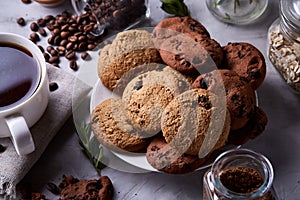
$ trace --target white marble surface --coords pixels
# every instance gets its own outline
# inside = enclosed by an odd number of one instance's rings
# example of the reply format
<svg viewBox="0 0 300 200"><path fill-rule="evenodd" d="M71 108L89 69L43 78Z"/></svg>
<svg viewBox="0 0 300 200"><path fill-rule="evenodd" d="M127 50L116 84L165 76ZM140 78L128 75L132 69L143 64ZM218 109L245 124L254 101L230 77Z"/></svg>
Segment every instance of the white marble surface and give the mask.
<svg viewBox="0 0 300 200"><path fill-rule="evenodd" d="M274 185L280 199L295 200L300 200L300 96L291 92L270 62L267 58L267 76L263 84L258 90L259 104L268 115L269 122L265 131L260 137L247 143L245 147L255 150L267 156L273 164L275 172ZM125 173L110 168L106 168L102 171L102 175L108 175L113 182L115 190L114 199L135 200L141 199L146 200L155 199L159 200L174 199L202 199L202 181L204 170L199 171L186 175L170 175L159 173ZM27 175L23 181L31 183L34 189L44 193L48 199L59 199L46 190L45 185L49 182L59 183L63 174L70 175L83 179L97 178L96 172L81 151L72 118L49 145L46 151L38 162ZM264 54L266 58L267 46L267 31L269 26L278 16L278 0L271 0L267 11L261 19L254 24L243 26L233 26L219 22L209 13L204 1L194 0L186 0L193 17L203 23L210 32L212 37L225 46L227 42L242 41L251 43L258 47ZM57 14L66 9L70 9L68 2L56 8L45 8L36 3L25 5L19 0L1 0L0 5L0 31L13 32L27 37L30 33L29 24L34 21L49 14ZM159 8L159 0L150 0L154 18L156 22L165 16ZM27 22L27 27L20 27L16 22L17 17L24 17ZM63 61L62 68L71 73L78 74L68 68L67 63ZM79 71L85 70L82 66Z"/></svg>

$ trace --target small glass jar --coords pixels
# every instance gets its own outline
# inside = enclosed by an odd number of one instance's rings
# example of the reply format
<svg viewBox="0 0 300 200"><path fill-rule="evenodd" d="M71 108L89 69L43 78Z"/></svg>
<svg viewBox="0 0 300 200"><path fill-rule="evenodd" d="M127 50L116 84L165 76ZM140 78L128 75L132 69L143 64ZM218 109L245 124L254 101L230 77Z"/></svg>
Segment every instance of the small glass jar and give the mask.
<svg viewBox="0 0 300 200"><path fill-rule="evenodd" d="M92 32L96 35L101 35L107 27L108 28L114 30L122 30L130 28L136 25L144 20L150 16L150 10L148 4L149 4L148 0L71 0L72 5L75 11L79 15L89 12L91 12L97 21L98 28Z"/></svg>
<svg viewBox="0 0 300 200"><path fill-rule="evenodd" d="M295 92L300 92L300 0L280 0L280 17L276 20L273 23L270 27L268 33L268 56L270 60L289 86L294 89Z"/></svg>
<svg viewBox="0 0 300 200"><path fill-rule="evenodd" d="M210 170L206 172L203 178L203 200L234 200L238 199L245 200L275 200L276 198L275 193L272 187L274 175L273 169L271 164L267 158L260 154L247 149L234 150L226 151L217 158L213 164Z"/></svg>
<svg viewBox="0 0 300 200"><path fill-rule="evenodd" d="M252 22L261 16L265 11L268 5L268 0L206 0L206 5L209 10L215 17L221 21L232 24L247 24Z"/></svg>

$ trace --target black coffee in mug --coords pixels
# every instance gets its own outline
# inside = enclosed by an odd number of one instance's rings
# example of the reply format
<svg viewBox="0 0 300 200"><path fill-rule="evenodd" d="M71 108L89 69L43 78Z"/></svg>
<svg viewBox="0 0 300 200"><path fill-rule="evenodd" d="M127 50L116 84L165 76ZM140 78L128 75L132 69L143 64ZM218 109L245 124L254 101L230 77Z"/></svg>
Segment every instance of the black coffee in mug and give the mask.
<svg viewBox="0 0 300 200"><path fill-rule="evenodd" d="M0 111L8 109L13 107L27 100L35 91L39 84L40 78L40 69L39 65L37 61L29 51L25 48L16 44L0 42Z"/></svg>

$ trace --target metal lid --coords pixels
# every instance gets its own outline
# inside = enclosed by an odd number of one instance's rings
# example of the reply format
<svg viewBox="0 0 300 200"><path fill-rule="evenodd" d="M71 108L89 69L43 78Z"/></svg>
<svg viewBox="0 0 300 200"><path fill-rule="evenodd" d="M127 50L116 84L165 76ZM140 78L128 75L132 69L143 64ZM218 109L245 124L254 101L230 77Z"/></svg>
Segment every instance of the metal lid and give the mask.
<svg viewBox="0 0 300 200"><path fill-rule="evenodd" d="M288 27L290 29L295 32L300 34L300 0L281 0L280 3L280 7L281 17L284 21Z"/></svg>

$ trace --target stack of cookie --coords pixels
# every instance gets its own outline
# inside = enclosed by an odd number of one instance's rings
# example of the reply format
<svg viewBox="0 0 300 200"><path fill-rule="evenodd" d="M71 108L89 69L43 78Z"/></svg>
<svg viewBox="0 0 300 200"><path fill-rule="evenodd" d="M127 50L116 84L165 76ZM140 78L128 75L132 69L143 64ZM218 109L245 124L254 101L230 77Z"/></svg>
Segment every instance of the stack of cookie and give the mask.
<svg viewBox="0 0 300 200"><path fill-rule="evenodd" d="M202 166L214 151L229 143L236 144L241 144L263 132L267 122L266 114L256 105L255 91L263 81L266 73L266 66L262 54L253 46L247 43L230 43L223 48L218 42L211 38L209 33L201 23L188 17L173 17L161 21L153 30L152 34L144 30L132 30L119 33L111 44L106 45L100 53L98 66L99 78L106 87L118 94L120 98L112 98L102 102L94 109L91 115L91 123L93 131L99 141L115 151L146 152L146 157L150 165L159 170L168 173L179 174L191 172Z"/></svg>

